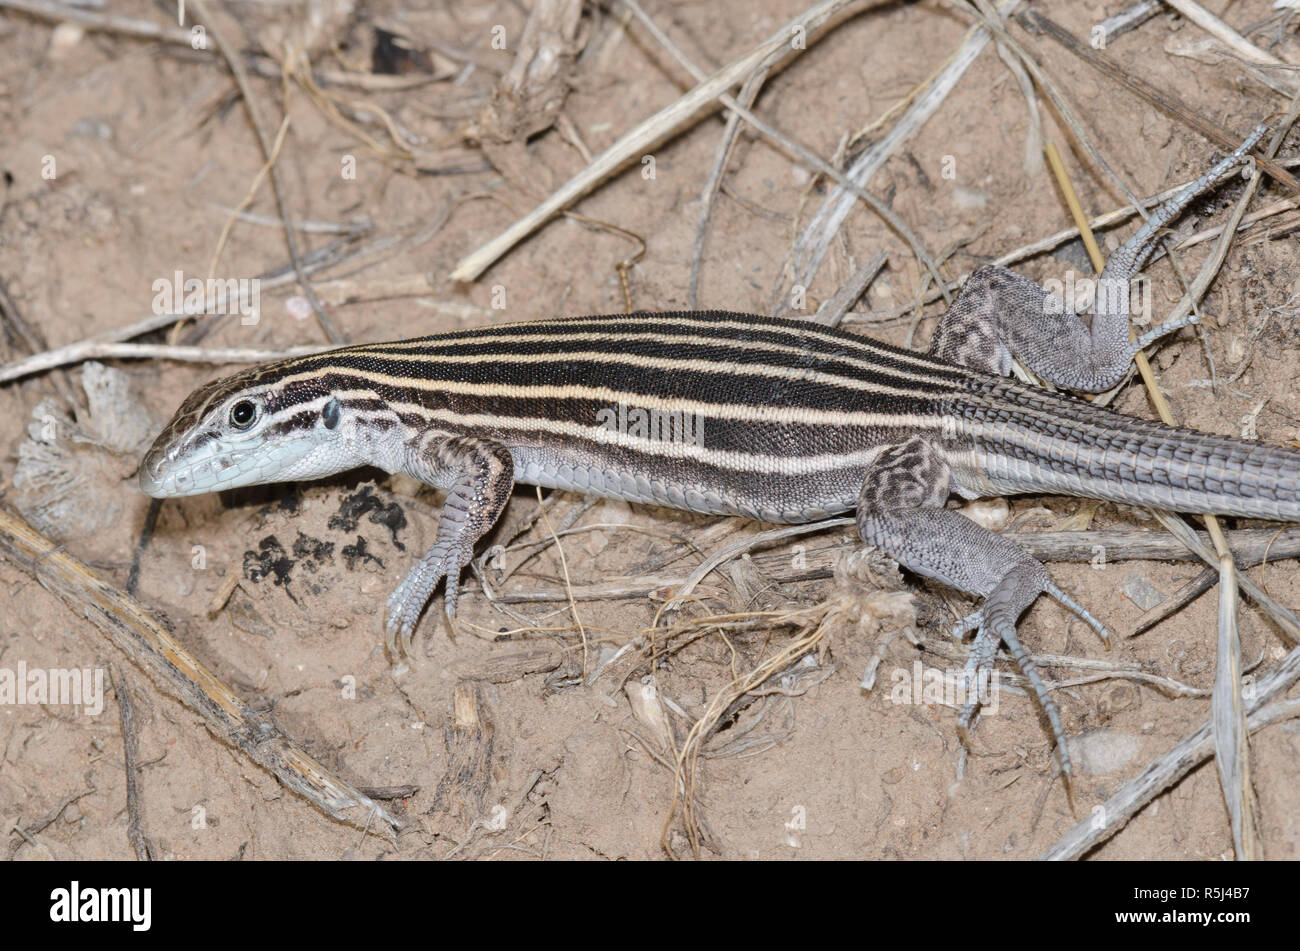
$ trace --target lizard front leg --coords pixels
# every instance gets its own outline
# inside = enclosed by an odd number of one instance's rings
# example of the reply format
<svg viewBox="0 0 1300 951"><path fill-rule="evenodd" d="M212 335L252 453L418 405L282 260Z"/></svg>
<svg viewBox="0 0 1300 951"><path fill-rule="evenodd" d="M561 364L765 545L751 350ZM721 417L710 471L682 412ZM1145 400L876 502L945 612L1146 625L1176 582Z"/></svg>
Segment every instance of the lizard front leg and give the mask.
<svg viewBox="0 0 1300 951"><path fill-rule="evenodd" d="M461 570L471 561L476 542L492 528L509 498L514 482L513 459L506 448L494 442L467 437L447 437L428 432L410 443L404 472L433 486L450 484L439 519L435 543L393 592L387 603L386 635L390 651L395 651L397 637L401 639L403 653L408 652L415 626L427 601L443 578L447 579L444 600L447 617L454 617Z"/></svg>
<svg viewBox="0 0 1300 951"><path fill-rule="evenodd" d="M942 507L950 492L951 472L942 454L920 435L883 451L866 475L859 499L857 522L861 537L916 573L985 599L980 609L955 624L955 635L977 631L966 670L969 696L957 723L964 736L972 721L988 683L999 642L1005 644L1021 673L1025 676L1048 719L1060 753L1060 763L1068 786L1071 765L1059 714L1031 658L1016 634L1016 619L1042 593L1048 593L1076 612L1106 639L1103 627L1053 583L1044 567L1014 543L973 522L960 513Z"/></svg>
<svg viewBox="0 0 1300 951"><path fill-rule="evenodd" d="M1261 126L1238 149L1157 208L1146 223L1109 258L1098 283L1091 328L1054 296L1031 280L1003 267L985 266L970 275L956 301L941 318L931 343L931 354L961 365L1002 376L1010 372L1012 355L1048 382L1077 391L1102 392L1120 380L1137 352L1153 341L1193 322L1192 316L1164 324L1131 343L1129 284L1153 251L1159 230L1178 215L1190 201L1213 186L1226 171L1243 163L1265 130Z"/></svg>

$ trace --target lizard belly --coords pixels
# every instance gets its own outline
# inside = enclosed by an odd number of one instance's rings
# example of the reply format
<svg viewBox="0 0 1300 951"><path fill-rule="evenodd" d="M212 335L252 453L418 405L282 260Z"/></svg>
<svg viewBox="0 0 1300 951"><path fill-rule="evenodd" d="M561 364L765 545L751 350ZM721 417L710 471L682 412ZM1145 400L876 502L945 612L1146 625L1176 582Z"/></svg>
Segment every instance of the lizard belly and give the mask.
<svg viewBox="0 0 1300 951"><path fill-rule="evenodd" d="M603 459L586 453L554 448L512 447L516 482L585 493L636 503L654 504L706 514L737 515L774 523L798 523L818 520L855 508L866 466L801 473L793 463L789 473L755 475L677 460L653 465L621 459L615 454Z"/></svg>

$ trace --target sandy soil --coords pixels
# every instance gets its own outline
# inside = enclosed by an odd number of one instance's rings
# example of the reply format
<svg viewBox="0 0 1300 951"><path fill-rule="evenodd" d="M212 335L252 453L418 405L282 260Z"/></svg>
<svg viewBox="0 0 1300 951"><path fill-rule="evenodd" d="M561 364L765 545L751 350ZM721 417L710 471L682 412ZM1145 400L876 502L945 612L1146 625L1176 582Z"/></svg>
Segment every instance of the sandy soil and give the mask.
<svg viewBox="0 0 1300 951"><path fill-rule="evenodd" d="M163 858L659 858L673 779L622 687L648 677L681 712L667 715L678 740L721 688L778 651L792 630L773 624L728 637L714 631L656 663L632 648L584 686L581 643L566 601L492 606L469 575L454 638L432 611L419 630L412 670L394 678L377 619L389 591L432 538L439 496L406 481L367 471L320 482L167 502L138 566L138 598L169 616L188 649L339 774L362 787L411 787L389 804L409 825L393 840L333 821L229 747L28 575L0 558L0 668L121 668L135 689L143 832ZM370 64L376 25L438 41L479 66L433 54L407 65L446 76L399 92L331 86L337 117L292 83L280 167L294 215L316 222L371 221L365 240L409 236L445 213L445 225L426 241L316 272L314 280L391 281L428 274L431 291L328 307L347 340L369 341L562 313L618 312L626 307L618 266L645 245L626 275L634 308L686 308L694 227L725 120L716 113L652 150L654 177L634 165L575 205L586 220L552 220L470 284L447 281L457 260L497 234L640 120L677 98L690 80L644 31L619 14L587 11L558 126L524 142L466 145L464 134L509 68L527 15L522 3L457 3L417 13L381 0L340 22L314 60L321 70ZM230 208L243 201L263 161L229 76L214 58L110 33L78 34L25 16L0 13L0 166L7 182L0 224L0 279L19 312L54 347L148 317L160 278L206 276ZM864 692L860 674L879 649L882 676L953 663L845 622L828 631L815 665L790 674L792 689L749 705L705 750L697 789L707 834L704 858L1033 858L1075 824L1036 705L1013 694L973 732L973 754L963 757L952 708L892 702L886 685ZM1051 174L1026 158L1027 102L991 46L869 185L956 276L1070 223ZM1205 337L1222 385L1213 393L1203 345L1184 331L1154 361L1180 421L1208 431L1239 434L1250 415L1261 439L1285 445L1298 440L1296 299L1300 291L1293 220L1281 215L1244 232L1205 301ZM99 715L52 705L0 705L0 825L30 827L54 811L30 842L6 832L6 856L130 858L122 734L112 694ZM868 7L819 38L767 83L755 107L770 122L825 158L898 105L960 45L970 24L943 2ZM705 555L758 526L556 494L547 504L552 528L574 519L558 553L531 487L520 487L490 543L515 545L485 576L504 595L642 575L683 577ZM744 133L735 148L704 244L699 306L766 313L790 246L830 187L770 143ZM1205 720L1208 698L1172 699L1126 679L1106 679L1055 692L1076 751L1080 817ZM1103 156L1143 196L1199 174L1222 151L1042 37L1011 29L1070 96ZM1105 53L1235 136L1287 105L1226 57L1177 55L1204 35L1169 13L1113 40ZM1216 596L1212 593L1108 655L1086 627L1043 598L1024 616L1020 632L1033 651L1108 660L1207 689L1214 680ZM1098 858L1219 858L1233 850L1214 765L1207 764L1165 792L1093 855ZM900 344L910 321L874 321L906 303L921 275L904 242L860 206L840 232L807 295L811 311L872 254L885 249L890 262L847 326ZM647 3L648 13L706 70L741 56L802 10L801 0ZM67 525L67 549L125 587L145 516L129 453L97 476L95 510ZM1256 734L1250 752L1265 856L1294 859L1300 846L1300 726L1290 722ZM1189 563L1052 564L1054 578L1122 636L1143 612L1122 590L1133 575L1169 596L1200 570ZM751 560L714 575L699 593L707 611L795 610L845 596L843 582L784 582L771 561ZM19 449L38 403L81 389L80 367L0 386L0 490L11 505ZM323 340L284 284L265 291L257 325L220 321L204 345L279 348ZM579 602L590 669L648 628L663 601L656 595ZM115 360L157 428L194 386L234 367ZM251 279L288 262L279 226L237 221L222 249L217 275ZM908 578L918 630L936 643L966 601ZM1012 499L1012 524L1020 530L1078 527L1079 499ZM1122 206L1120 192L1079 152L1066 149L1066 165L1090 214ZM1247 605L1240 621L1244 657L1272 667L1286 646L1276 625ZM1123 4L1051 1L1033 5L1080 37ZM219 22L242 45L256 50L272 8L237 3ZM1184 234L1221 222L1243 186L1238 180L1201 201L1176 226ZM1287 562L1249 570L1282 604L1300 604L1300 570ZM1041 281L1085 266L1077 241L1017 266ZM381 105L400 131L421 139L422 163L395 156L389 128L362 104ZM1250 35L1283 59L1300 62L1294 23ZM1158 528L1144 513L1102 504L1092 528ZM1168 313L1179 294L1167 261L1150 268L1156 314ZM283 111L279 82L252 82L273 134ZM1268 0L1246 0L1225 15L1240 30L1271 15ZM1136 382L1115 400L1123 412L1153 414ZM213 620L205 609L233 572L240 582ZM136 1L113 9L161 24L160 8ZM477 727L453 719L455 697L477 710ZM1196 273L1208 243L1180 254L1185 273ZM927 307L914 344L926 343L940 309ZM250 210L274 218L275 204L262 186ZM339 238L315 232L301 237L304 254ZM1068 143L1052 111L1043 110L1046 136ZM674 855L690 855L677 823L666 838ZM29 352L6 334L0 359ZM1129 233L1131 222L1104 234L1108 248ZM507 49L493 49L493 27L504 27ZM1283 197L1269 184L1254 208Z"/></svg>

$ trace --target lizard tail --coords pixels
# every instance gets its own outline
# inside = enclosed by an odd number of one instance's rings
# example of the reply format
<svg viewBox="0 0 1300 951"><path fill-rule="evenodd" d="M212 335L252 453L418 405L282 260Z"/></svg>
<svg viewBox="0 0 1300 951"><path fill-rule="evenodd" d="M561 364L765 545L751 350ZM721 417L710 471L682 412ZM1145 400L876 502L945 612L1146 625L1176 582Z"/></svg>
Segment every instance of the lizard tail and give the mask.
<svg viewBox="0 0 1300 951"><path fill-rule="evenodd" d="M1017 408L1008 411L1003 404L1002 419L980 421L982 399L963 409L969 422L962 428L974 435L975 465L983 471L983 481L997 492L1054 492L1188 512L1199 512L1300 522L1300 451L1250 440L1201 432L1128 416L1078 400L1008 382L1001 396Z"/></svg>

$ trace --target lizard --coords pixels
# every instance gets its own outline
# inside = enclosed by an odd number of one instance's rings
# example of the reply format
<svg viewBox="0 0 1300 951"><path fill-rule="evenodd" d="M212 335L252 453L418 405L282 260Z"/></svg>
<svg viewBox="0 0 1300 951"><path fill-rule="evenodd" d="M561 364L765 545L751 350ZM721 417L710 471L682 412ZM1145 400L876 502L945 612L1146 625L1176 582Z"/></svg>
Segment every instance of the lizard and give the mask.
<svg viewBox="0 0 1300 951"><path fill-rule="evenodd" d="M390 647L408 649L417 622L440 582L447 617L455 615L461 573L505 507L516 482L775 523L807 522L854 510L860 537L914 572L984 600L953 632L974 635L965 674L973 683L986 683L1001 644L1027 679L1052 731L1068 788L1070 764L1059 713L1017 631L1018 618L1042 593L1054 597L1107 640L1107 630L1018 545L945 506L950 499L1021 493L1064 494L1181 511L1300 521L1300 451L1172 426L1115 412L1010 377L1013 358L1056 387L1098 393L1120 382L1139 350L1196 319L1169 321L1132 341L1128 286L1154 249L1158 234L1190 201L1244 164L1265 130L1260 127L1236 150L1164 203L1105 263L1090 326L1038 284L1008 269L987 265L974 271L938 324L926 354L817 324L719 311L622 314L533 320L340 349L256 366L201 386L188 397L141 460L139 487L155 498L179 497L256 484L316 479L364 465L407 474L446 493L434 543L387 599L385 626ZM977 691L958 714L964 737L980 705ZM633 417L667 421L668 433L625 424Z"/></svg>

